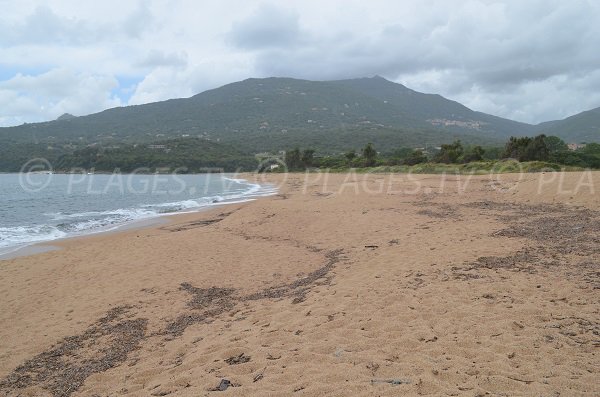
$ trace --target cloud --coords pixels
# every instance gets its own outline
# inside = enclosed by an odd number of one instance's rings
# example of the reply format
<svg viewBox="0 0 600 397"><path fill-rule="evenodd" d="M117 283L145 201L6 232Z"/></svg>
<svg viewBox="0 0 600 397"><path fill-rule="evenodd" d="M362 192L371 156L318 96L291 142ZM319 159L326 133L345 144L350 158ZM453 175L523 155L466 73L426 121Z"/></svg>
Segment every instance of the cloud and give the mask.
<svg viewBox="0 0 600 397"><path fill-rule="evenodd" d="M71 18L62 17L56 14L52 9L45 5L40 5L34 9L32 13L21 20L11 23L6 22L0 23L0 34L2 38L1 43L3 47L19 44L30 44L34 43L39 45L48 44L78 45L98 39L98 33L82 20Z"/></svg>
<svg viewBox="0 0 600 397"><path fill-rule="evenodd" d="M239 48L252 50L256 50L285 47L289 49L293 48L301 40L301 32L299 24L299 17L295 13L273 5L262 5L249 17L241 21L233 23L232 28L227 37L233 45Z"/></svg>
<svg viewBox="0 0 600 397"><path fill-rule="evenodd" d="M233 57L226 61L222 59L217 62L209 60L184 67L174 68L157 67L147 74L143 80L137 84L134 92L127 103L134 105L165 100L173 98L189 97L208 89L220 86L239 79L244 74L245 68L239 66L240 59Z"/></svg>
<svg viewBox="0 0 600 397"><path fill-rule="evenodd" d="M125 19L119 26L126 34L133 38L141 38L144 33L150 30L155 26L156 20L149 6L149 2L145 1L139 3L137 8L129 15Z"/></svg>
<svg viewBox="0 0 600 397"><path fill-rule="evenodd" d="M79 17L69 17L57 14L52 8L45 4L38 5L29 13L20 18L10 19L0 17L0 49L18 45L80 46L97 44L105 41L112 42L117 38L139 38L145 33L154 29L157 25L154 16L149 7L147 2L140 2L135 9L121 17L108 20L91 20Z"/></svg>
<svg viewBox="0 0 600 397"><path fill-rule="evenodd" d="M367 3L356 0L311 0L284 2L264 0L259 4L239 0L207 1L200 8L195 0L180 0L175 8L171 3L157 0L86 2L75 0L5 2L0 20L0 76L0 85L16 79L19 74L33 78L26 91L22 88L11 111L19 120L36 121L49 112L21 110L32 104L55 109L57 98L39 94L51 86L40 71L68 71L79 79L88 78L105 81L135 81L125 86L98 85L96 96L99 104L114 103L116 91L121 102L134 104L196 94L200 91L249 77L282 76L321 80L380 75L420 91L438 93L475 109L528 122L536 122L564 117L600 105L598 84L600 24L600 3L588 1L536 0L474 0L459 2L440 0L405 1L373 0ZM63 99L91 96L87 87L85 93L69 91ZM86 109L97 109L89 104Z"/></svg>
<svg viewBox="0 0 600 397"><path fill-rule="evenodd" d="M557 94L552 100L559 102L585 93L567 86L557 89L555 85L564 79L571 81L577 76L588 76L599 68L600 53L596 48L600 33L599 25L595 23L600 17L600 7L588 2L535 1L531 2L498 2L474 1L461 3L432 1L410 20L390 21L378 24L367 19L362 21L362 26L345 25L343 20L336 23L343 29L319 32L298 28L298 22L288 24L293 27L287 30L283 43L271 42L266 45L248 45L244 47L254 52L255 68L260 76L291 76L312 79L330 79L366 76L377 74L408 84L411 88L433 92L461 100L477 110L490 111L498 115L514 117L522 121L535 122L565 116L556 112L557 106L549 103L543 92ZM261 15L268 14L260 10L232 26L232 32L242 37L264 21ZM269 10L269 15L284 15L283 11ZM523 103L517 95L510 95L517 92L525 97L527 102ZM598 107L599 102L584 101ZM537 102L538 106L531 106L528 102ZM253 44L262 42L248 39ZM572 110L574 106L562 106Z"/></svg>
<svg viewBox="0 0 600 397"><path fill-rule="evenodd" d="M121 101L111 93L119 85L115 77L96 75L85 73L77 73L64 69L54 69L38 75L25 75L19 74L11 79L0 82L0 106L2 113L0 124L5 125L13 125L26 122L52 120L64 113L70 113L76 115L83 115L122 105ZM22 117L27 114L27 118Z"/></svg>
<svg viewBox="0 0 600 397"><path fill-rule="evenodd" d="M148 52L145 57L136 63L136 65L145 68L168 67L185 67L187 64L187 53L183 51L179 53L174 52L172 53L166 53L162 51L153 49Z"/></svg>
<svg viewBox="0 0 600 397"><path fill-rule="evenodd" d="M472 86L470 90L457 94L457 100L472 108L511 119L535 122L545 120L561 119L586 110L600 106L600 69L580 81L576 77L569 75L556 75L544 80L534 80L514 86L512 90L491 91L476 85ZM595 80L596 89L586 85ZM583 80L587 81L585 85L580 84Z"/></svg>

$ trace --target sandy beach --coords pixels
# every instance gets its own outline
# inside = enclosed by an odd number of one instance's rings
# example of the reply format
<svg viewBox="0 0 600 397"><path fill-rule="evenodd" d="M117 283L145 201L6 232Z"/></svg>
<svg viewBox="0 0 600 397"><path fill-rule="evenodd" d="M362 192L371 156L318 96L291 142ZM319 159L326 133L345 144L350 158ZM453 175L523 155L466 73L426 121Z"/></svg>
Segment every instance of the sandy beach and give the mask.
<svg viewBox="0 0 600 397"><path fill-rule="evenodd" d="M581 173L480 176L324 174L246 175L279 185L279 194L247 203L227 205L205 212L172 216L166 224L57 242L61 249L0 262L0 396L388 396L409 395L466 396L600 396L600 172ZM223 378L230 382L224 391L217 390Z"/></svg>

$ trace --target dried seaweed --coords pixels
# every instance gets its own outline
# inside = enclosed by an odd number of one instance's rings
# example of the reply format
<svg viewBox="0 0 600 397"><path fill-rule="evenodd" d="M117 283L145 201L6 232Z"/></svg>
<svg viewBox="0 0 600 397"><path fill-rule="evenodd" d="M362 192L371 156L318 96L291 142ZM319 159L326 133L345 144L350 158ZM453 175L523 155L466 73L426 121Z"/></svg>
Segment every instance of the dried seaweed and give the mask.
<svg viewBox="0 0 600 397"><path fill-rule="evenodd" d="M82 334L65 338L52 348L26 361L0 382L0 390L7 393L36 385L48 391L55 397L68 397L80 387L90 375L102 372L119 365L127 359L129 353L137 349L140 343L144 339L148 320L143 318L127 320L122 320L122 316L127 313L130 307L116 307L109 311L106 316L100 319L91 326Z"/></svg>

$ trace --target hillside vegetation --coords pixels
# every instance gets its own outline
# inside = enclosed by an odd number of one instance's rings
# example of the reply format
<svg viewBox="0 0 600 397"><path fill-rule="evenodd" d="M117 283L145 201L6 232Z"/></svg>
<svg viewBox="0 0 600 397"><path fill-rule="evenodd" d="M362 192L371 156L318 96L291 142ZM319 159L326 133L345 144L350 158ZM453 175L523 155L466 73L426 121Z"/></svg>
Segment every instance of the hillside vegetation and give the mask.
<svg viewBox="0 0 600 397"><path fill-rule="evenodd" d="M548 135L553 135L565 138L569 142L581 143L600 142L600 107L566 118L563 120L553 121L542 123L536 126L536 132Z"/></svg>
<svg viewBox="0 0 600 397"><path fill-rule="evenodd" d="M59 170L70 170L74 168L82 168L89 170L112 172L116 169L122 172L142 171L147 172L155 172L163 168L171 172L175 171L187 173L216 172L253 171L256 167L256 161L254 157L228 146L194 138L181 138L148 145L129 145L119 148L107 149L92 147L78 150L71 154L60 157L57 162L55 168Z"/></svg>
<svg viewBox="0 0 600 397"><path fill-rule="evenodd" d="M61 159L61 168L84 163L86 168L111 165L136 164L152 167L181 159L193 169L216 166L225 168L242 164L245 169L255 154L263 152L276 152L296 147L308 147L321 157L334 156L361 148L370 141L380 151L388 152L400 148L430 148L452 143L457 140L469 145L500 146L511 136L519 137L541 133L558 136L567 142L600 142L600 108L561 120L544 123L535 126L473 111L459 103L434 94L424 94L379 77L336 81L312 81L283 78L249 79L204 92L190 98L176 99L136 106L121 107L82 117L65 114L54 121L30 124L0 129L0 171L16 171L28 160L34 157L44 157L54 163ZM181 140L171 154L146 150L150 144ZM187 152L180 147L184 142L191 145Z"/></svg>
<svg viewBox="0 0 600 397"><path fill-rule="evenodd" d="M117 142L142 143L188 135L232 144L259 151L272 149L273 141L288 145L305 138L313 139L317 135L328 139L327 148L332 151L345 148L337 147L345 131L381 134L382 143L401 145L405 136L424 134L420 144L439 144L459 137L466 141L473 140L497 142L511 135L523 135L532 131L532 126L472 111L460 104L437 95L423 94L379 77L361 79L319 82L284 78L250 79L231 84L184 99L176 99L143 105L116 108L83 117L63 117L54 121L0 129L0 140L31 143L39 142L110 143Z"/></svg>

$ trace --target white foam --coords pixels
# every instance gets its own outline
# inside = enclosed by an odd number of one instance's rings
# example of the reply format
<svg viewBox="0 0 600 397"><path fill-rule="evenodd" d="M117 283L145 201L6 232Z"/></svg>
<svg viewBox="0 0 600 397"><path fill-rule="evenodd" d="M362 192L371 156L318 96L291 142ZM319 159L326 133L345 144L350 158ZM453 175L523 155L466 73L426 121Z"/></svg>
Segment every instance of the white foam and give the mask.
<svg viewBox="0 0 600 397"><path fill-rule="evenodd" d="M103 211L89 211L69 214L61 213L45 213L54 222L63 222L55 226L47 224L28 226L6 227L0 227L0 255L27 245L74 236L113 230L133 221L137 221L177 213L193 212L203 208L226 204L241 203L255 200L256 198L276 194L278 190L273 186L262 186L242 179L222 177L244 187L233 189L224 194L194 198L180 201L142 205L138 208L125 208Z"/></svg>
<svg viewBox="0 0 600 397"><path fill-rule="evenodd" d="M107 217L105 216L120 216L137 218L154 215L155 212L141 208L137 208L133 209L119 209L103 211L91 211L69 214L57 213L45 214L51 217L54 221L66 220L80 218Z"/></svg>
<svg viewBox="0 0 600 397"><path fill-rule="evenodd" d="M25 244L53 240L65 237L67 234L56 227L45 225L35 225L33 226L1 227L0 228L0 248L5 248Z"/></svg>

